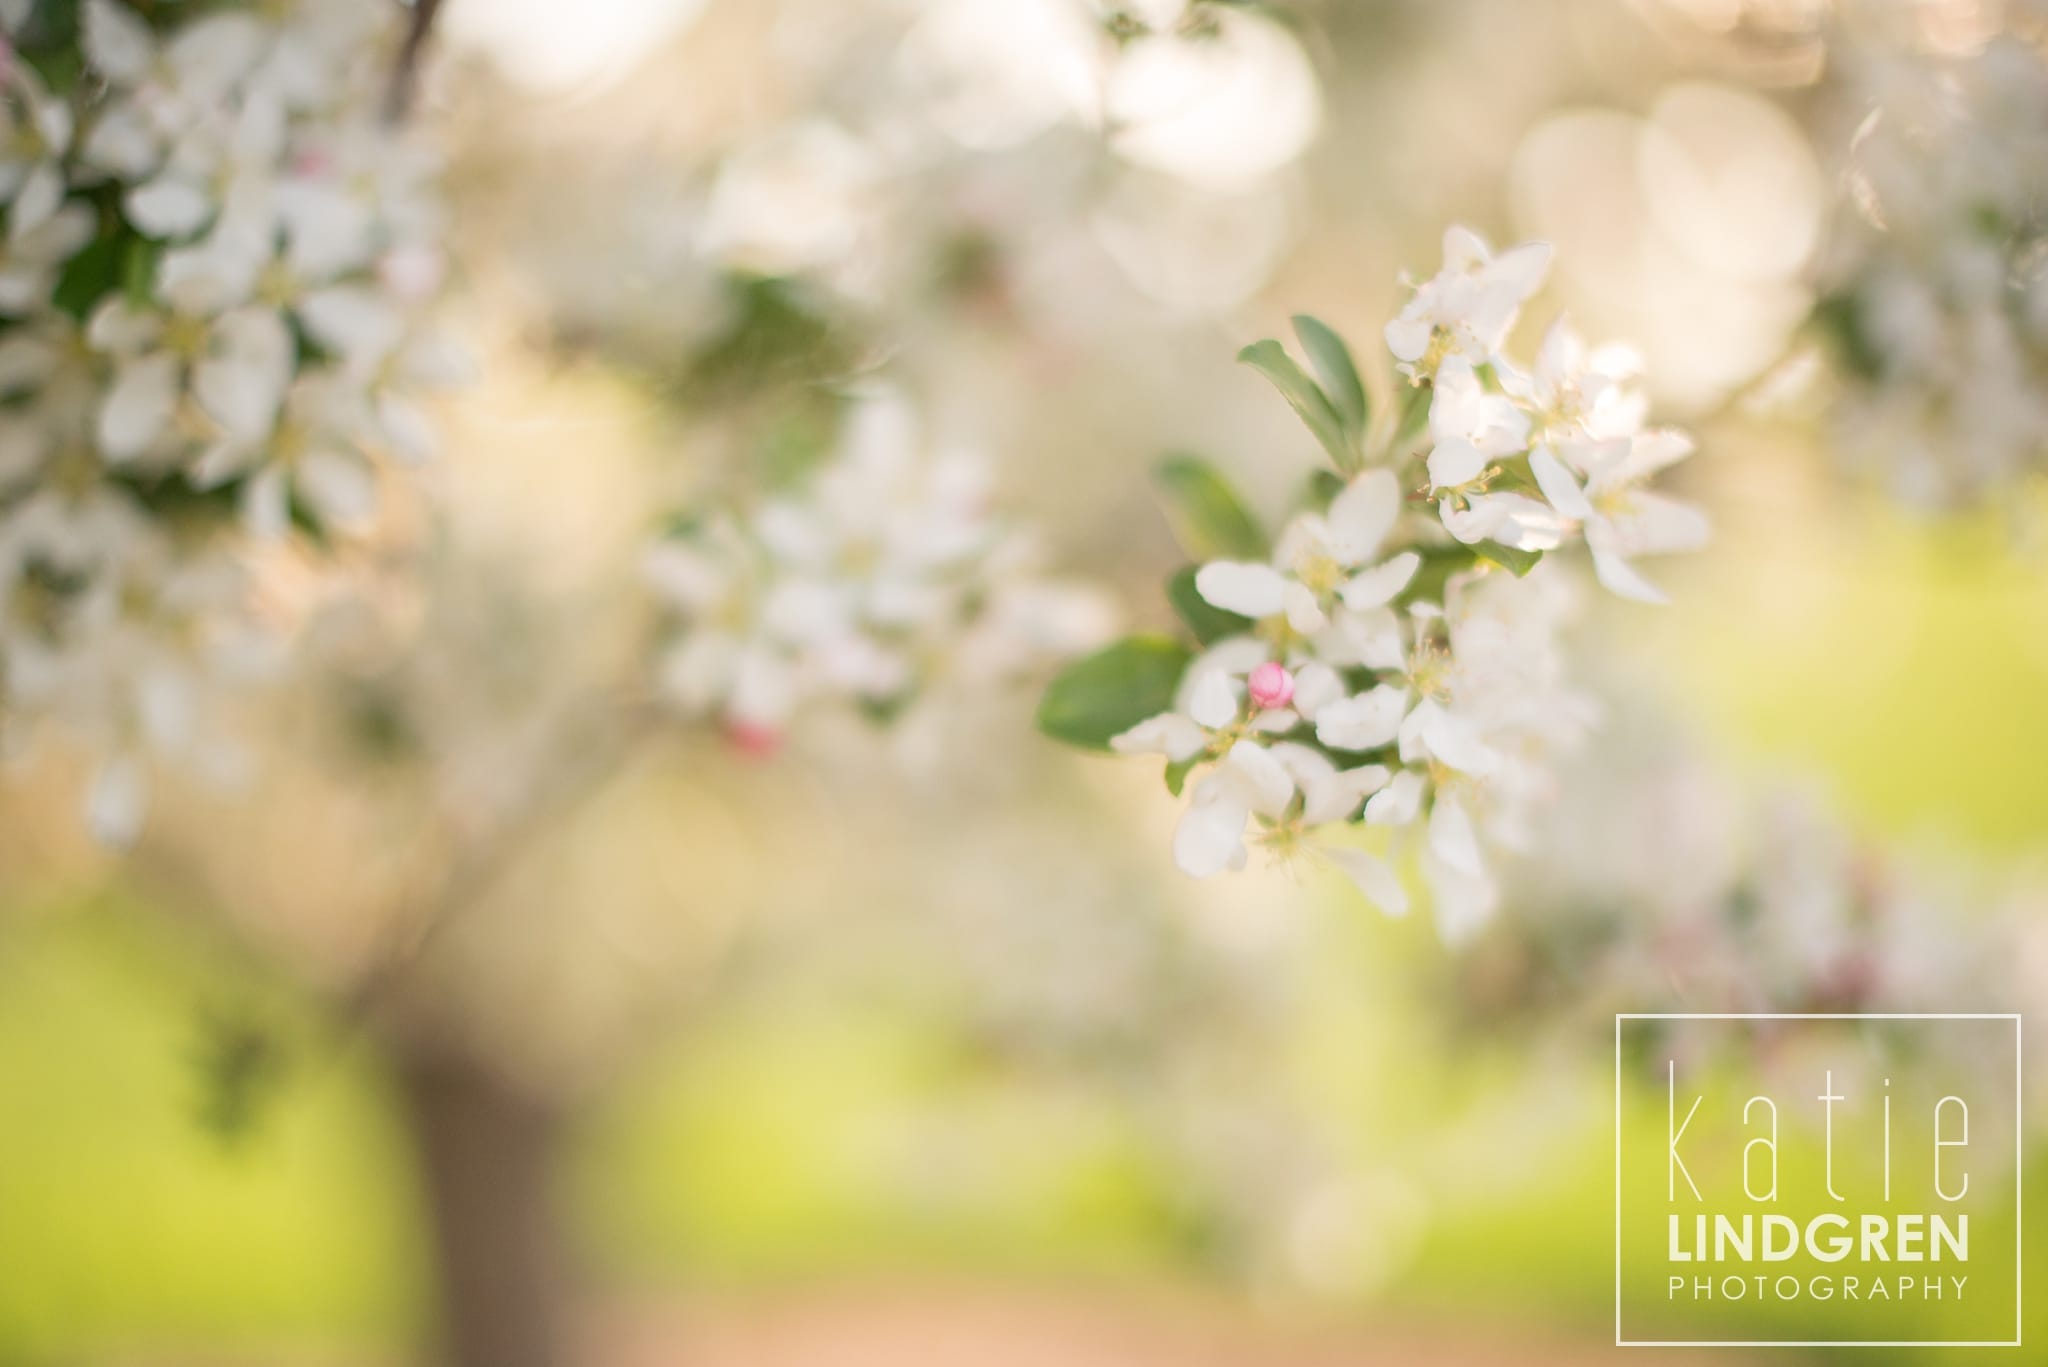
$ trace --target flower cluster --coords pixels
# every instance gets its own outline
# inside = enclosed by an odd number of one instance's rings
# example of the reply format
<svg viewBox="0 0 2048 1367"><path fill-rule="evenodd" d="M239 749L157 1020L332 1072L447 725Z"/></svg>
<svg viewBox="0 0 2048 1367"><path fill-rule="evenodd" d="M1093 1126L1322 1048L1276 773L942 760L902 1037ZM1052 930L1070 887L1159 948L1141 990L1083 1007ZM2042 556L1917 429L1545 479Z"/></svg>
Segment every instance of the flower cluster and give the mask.
<svg viewBox="0 0 2048 1367"><path fill-rule="evenodd" d="M1919 505L1948 506L1986 501L2048 466L2048 58L2037 44L2007 33L1964 55L1935 55L1880 22L1845 23L1834 40L1834 103L1841 125L1855 127L1844 181L1850 191L1820 262L1817 321L1835 359L1843 391L1835 413L1843 457L1896 495Z"/></svg>
<svg viewBox="0 0 2048 1367"><path fill-rule="evenodd" d="M1385 336L1408 390L1398 413L1377 422L1345 344L1313 318L1295 320L1317 381L1271 340L1242 353L1286 395L1337 467L1318 476L1309 503L1270 545L1227 485L1208 467L1181 459L1161 471L1176 522L1203 563L1182 572L1168 592L1200 651L1166 638L1132 638L1070 668L1047 695L1040 722L1052 734L1083 745L1165 756L1172 791L1193 785L1174 843L1176 863L1194 877L1244 866L1249 838L1283 856L1309 855L1340 868L1382 909L1404 911L1408 897L1392 863L1342 837L1353 824L1416 832L1439 923L1453 937L1483 922L1497 901L1485 846L1517 843L1548 780L1547 760L1590 722L1590 705L1565 683L1557 634L1571 607L1573 582L1538 562L1571 542L1590 549L1597 578L1623 597L1657 598L1633 558L1698 546L1707 530L1698 512L1644 486L1691 447L1680 433L1645 427L1626 352L1586 349L1562 323L1550 329L1534 367L1516 368L1501 347L1547 266L1548 248L1529 245L1495 257L1474 234L1450 230L1443 272L1420 286Z"/></svg>
<svg viewBox="0 0 2048 1367"><path fill-rule="evenodd" d="M0 202L6 221L0 248L0 710L16 733L53 718L72 724L102 757L90 810L96 830L112 840L131 836L142 814L144 753L204 761L202 718L225 707L220 691L268 652L258 647L282 623L252 599L249 559L358 526L374 513L378 462L425 457L431 436L410 388L448 377L454 361L420 319L441 278L432 160L397 135L382 112L398 17L391 7L319 0L256 8L10 1L0 7Z"/></svg>
<svg viewBox="0 0 2048 1367"><path fill-rule="evenodd" d="M1040 577L1030 543L989 514L986 466L969 452L927 450L914 409L899 393L877 390L856 398L836 449L792 485L753 505L687 520L647 550L645 575L677 623L660 668L662 694L687 715L717 718L742 749L774 749L800 706L825 700L851 702L880 716L892 715L946 678L972 684L994 681L1093 646L1107 634L1106 607L1092 592Z"/></svg>

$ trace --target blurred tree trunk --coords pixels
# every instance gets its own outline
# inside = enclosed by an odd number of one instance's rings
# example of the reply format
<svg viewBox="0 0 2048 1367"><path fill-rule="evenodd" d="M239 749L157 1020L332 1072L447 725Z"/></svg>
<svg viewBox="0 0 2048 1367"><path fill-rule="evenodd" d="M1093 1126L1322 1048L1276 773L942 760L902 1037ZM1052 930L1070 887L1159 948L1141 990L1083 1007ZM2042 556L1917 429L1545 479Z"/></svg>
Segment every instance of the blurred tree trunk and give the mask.
<svg viewBox="0 0 2048 1367"><path fill-rule="evenodd" d="M416 1145L437 1257L444 1360L451 1367L563 1367L568 1291L568 1257L554 1187L564 1128L560 1108L522 1091L498 1071L456 1052L400 1045L408 1050L399 1063L406 1109Z"/></svg>

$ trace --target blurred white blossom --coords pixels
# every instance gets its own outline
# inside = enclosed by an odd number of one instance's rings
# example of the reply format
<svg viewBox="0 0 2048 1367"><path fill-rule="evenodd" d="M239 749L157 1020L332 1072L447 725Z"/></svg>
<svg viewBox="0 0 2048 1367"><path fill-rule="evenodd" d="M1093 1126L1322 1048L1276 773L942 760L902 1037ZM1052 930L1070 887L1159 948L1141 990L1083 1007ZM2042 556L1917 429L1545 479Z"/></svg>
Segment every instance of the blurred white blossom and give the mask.
<svg viewBox="0 0 2048 1367"><path fill-rule="evenodd" d="M55 722L101 757L89 796L93 829L110 840L132 838L145 811L152 756L216 776L239 766L225 723L237 690L278 659L291 616L259 593L258 561L314 557L329 535L360 527L376 511L377 467L389 456L421 456L429 436L407 393L458 369L422 315L441 280L436 165L383 112L401 16L396 7L323 0L186 13L110 0L67 6L19 6L3 16L9 50L0 78L0 115L9 123L0 181L8 221L0 270L0 389L9 405L0 441L0 710L17 738Z"/></svg>
<svg viewBox="0 0 2048 1367"><path fill-rule="evenodd" d="M941 684L972 688L1084 650L1108 634L1108 609L1097 593L1044 578L1027 543L989 507L986 466L967 451L928 448L916 411L900 393L878 390L856 397L837 448L793 485L745 508L718 508L652 544L645 559L646 579L674 616L676 630L660 665L661 692L685 714L718 719L743 748L764 749L778 745L800 707L836 699L890 715Z"/></svg>
<svg viewBox="0 0 2048 1367"><path fill-rule="evenodd" d="M1904 7L1846 5L1830 32L1829 131L1845 147L1844 199L1821 257L1819 322L1839 362L1838 444L1846 461L1897 496L1928 507L1994 501L2048 462L2048 55L2017 27L1959 48L1935 48Z"/></svg>

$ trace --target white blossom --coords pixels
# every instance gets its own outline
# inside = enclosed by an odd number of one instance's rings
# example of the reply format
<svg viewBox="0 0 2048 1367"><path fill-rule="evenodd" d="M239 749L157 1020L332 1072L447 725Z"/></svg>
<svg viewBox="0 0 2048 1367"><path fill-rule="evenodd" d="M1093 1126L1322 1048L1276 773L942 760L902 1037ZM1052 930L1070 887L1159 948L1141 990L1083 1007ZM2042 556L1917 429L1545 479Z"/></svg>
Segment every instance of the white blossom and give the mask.
<svg viewBox="0 0 2048 1367"><path fill-rule="evenodd" d="M660 669L661 690L685 714L718 718L740 745L764 750L778 743L799 707L832 700L893 711L952 678L971 684L1023 671L1094 644L1105 631L1105 609L1096 595L1042 577L1026 544L988 512L985 466L966 451L927 448L916 414L902 394L879 389L856 397L837 449L795 486L746 508L721 509L652 544L644 559L646 578L676 620Z"/></svg>
<svg viewBox="0 0 2048 1367"><path fill-rule="evenodd" d="M2048 60L2035 40L2006 32L1963 52L1927 50L1881 6L1850 6L1830 33L1830 77L1822 103L1825 135L1840 149L1846 201L1833 216L1816 265L1816 328L1838 362L1831 414L1839 456L1854 471L1905 502L1928 507L2005 502L2012 487L2038 476L2048 459L2048 110Z"/></svg>
<svg viewBox="0 0 2048 1367"><path fill-rule="evenodd" d="M1494 852L1524 848L1553 793L1552 766L1594 722L1595 707L1567 681L1559 637L1576 604L1577 579L1545 553L1588 550L1596 578L1623 597L1655 598L1632 557L1693 549L1706 538L1704 518L1650 483L1693 449L1683 433L1644 426L1646 405L1631 384L1640 366L1624 347L1587 348L1566 325L1551 328L1531 369L1519 370L1500 348L1550 259L1539 245L1492 255L1478 237L1457 228L1446 235L1446 270L1423 286L1387 333L1391 353L1427 408L1423 450L1403 451L1388 437L1284 528L1269 559L1214 560L1196 567L1191 583L1203 606L1244 620L1191 618L1214 637L1184 668L1171 706L1108 739L1115 752L1164 756L1170 785L1189 794L1172 849L1181 870L1200 878L1246 866L1252 848L1341 870L1376 906L1398 914L1409 902L1397 869L1408 855L1428 886L1436 920L1446 939L1466 939L1488 921L1501 899Z"/></svg>
<svg viewBox="0 0 2048 1367"><path fill-rule="evenodd" d="M1520 245L1496 257L1482 238L1468 229L1454 226L1446 230L1443 241L1444 266L1438 275L1416 287L1412 299L1385 329L1386 345L1409 375L1431 375L1446 357L1456 357L1473 366L1491 363L1525 302L1540 286L1550 263L1551 249L1542 243Z"/></svg>
<svg viewBox="0 0 2048 1367"><path fill-rule="evenodd" d="M146 812L151 769L166 762L212 777L239 769L227 719L234 697L280 655L291 614L256 597L251 565L289 554L323 571L315 545L286 536L297 525L323 537L360 527L373 510L383 458L422 452L428 427L408 393L451 376L446 347L421 320L439 285L439 211L433 207L434 162L383 116L388 60L403 17L387 7L318 0L197 13L88 0L79 8L85 73L60 92L43 89L32 54L13 54L0 81L0 200L8 209L0 253L0 491L0 697L15 737L59 731L98 757L87 795L89 823L103 838L131 839Z"/></svg>

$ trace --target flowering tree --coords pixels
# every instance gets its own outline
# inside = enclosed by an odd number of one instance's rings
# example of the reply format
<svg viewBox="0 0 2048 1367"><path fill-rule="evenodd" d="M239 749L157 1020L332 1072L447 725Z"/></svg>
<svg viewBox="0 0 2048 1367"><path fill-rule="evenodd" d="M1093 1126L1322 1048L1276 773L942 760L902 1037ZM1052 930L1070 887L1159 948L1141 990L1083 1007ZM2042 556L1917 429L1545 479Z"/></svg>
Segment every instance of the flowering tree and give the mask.
<svg viewBox="0 0 2048 1367"><path fill-rule="evenodd" d="M856 79L861 42L813 58L806 104L680 168L562 166L522 177L514 236L552 207L626 240L574 238L546 292L556 332L677 385L683 425L717 457L664 527L615 537L633 571L552 600L432 512L427 530L388 526L387 471L422 460L434 442L413 394L464 369L428 318L444 273L437 159L396 119L433 11L316 0L278 6L3 0L0 279L0 716L11 735L67 731L92 754L91 825L113 843L138 838L149 762L238 770L224 722L244 682L275 672L315 602L376 619L368 664L297 653L315 698L352 727L347 774L383 811L311 836L358 847L385 883L347 908L388 931L324 983L390 1054L419 1135L441 1239L453 1354L492 1367L552 1361L560 1335L560 1239L546 1197L565 1119L646 1026L641 1004L608 1002L598 1047L566 1047L506 962L553 961L581 925L513 875L602 801L679 717L731 743L688 752L706 788L839 712L917 732L955 704L1100 644L1112 618L1097 594L1048 577L1040 546L996 500L977 428L935 402L977 361L933 316L992 316L1054 356L1111 307L1046 262L1098 255L1159 318L1214 317L1258 288L1289 236L1289 169L1321 117L1320 91L1300 42L1262 6L1219 0L938 5L881 18L902 83ZM1540 243L1500 252L1453 228L1440 273L1415 285L1367 367L1318 320L1244 350L1328 457L1274 536L1214 468L1182 456L1157 471L1169 519L1192 560L1165 587L1183 632L1129 637L1068 666L1043 696L1042 729L1085 749L1160 757L1181 814L1173 862L1196 878L1244 867L1252 847L1335 867L1388 914L1408 909L1411 852L1441 930L1477 972L1545 927L1496 914L1518 853L1578 871L1581 854L1541 816L1566 790L1557 765L1595 720L1594 699L1573 684L1564 634L1586 580L1638 603L1662 597L1641 560L1702 545L1706 519L1657 487L1691 440L1650 422L1634 355L1553 324L1526 363L1508 345L1550 262ZM1969 121L2008 129L1987 154L1924 89L1860 142L1869 219L1843 227L1821 314L1870 426L1913 448L1878 452L1910 484L1966 451L1959 487L1985 492L2038 457L2039 232L2025 188L2002 181L2038 122L2038 50L2000 50L1935 84L1963 88ZM1067 998L1018 1006L1009 938L988 961L959 950L977 1028L1075 1038L1070 1051L1168 1079L1148 1100L1173 1145L1221 1057L1244 1069L1238 975L1203 970L1198 1031L1156 952L1110 986L1101 1024ZM1304 1193L1266 1156L1318 1147L1286 1117L1268 1131L1211 1123L1183 1157L1221 1191L1218 1219L1256 1250ZM1792 965L1788 993L1855 1002L1870 991L1862 903L1790 949L1736 919L1737 894L1714 887L1705 918L1724 939L1696 972L1766 947ZM1620 977L1663 932L1632 886L1592 973ZM1061 925L1061 951L1092 961L1101 942ZM401 582L355 594L366 560ZM200 881L208 908L236 899L215 877Z"/></svg>

